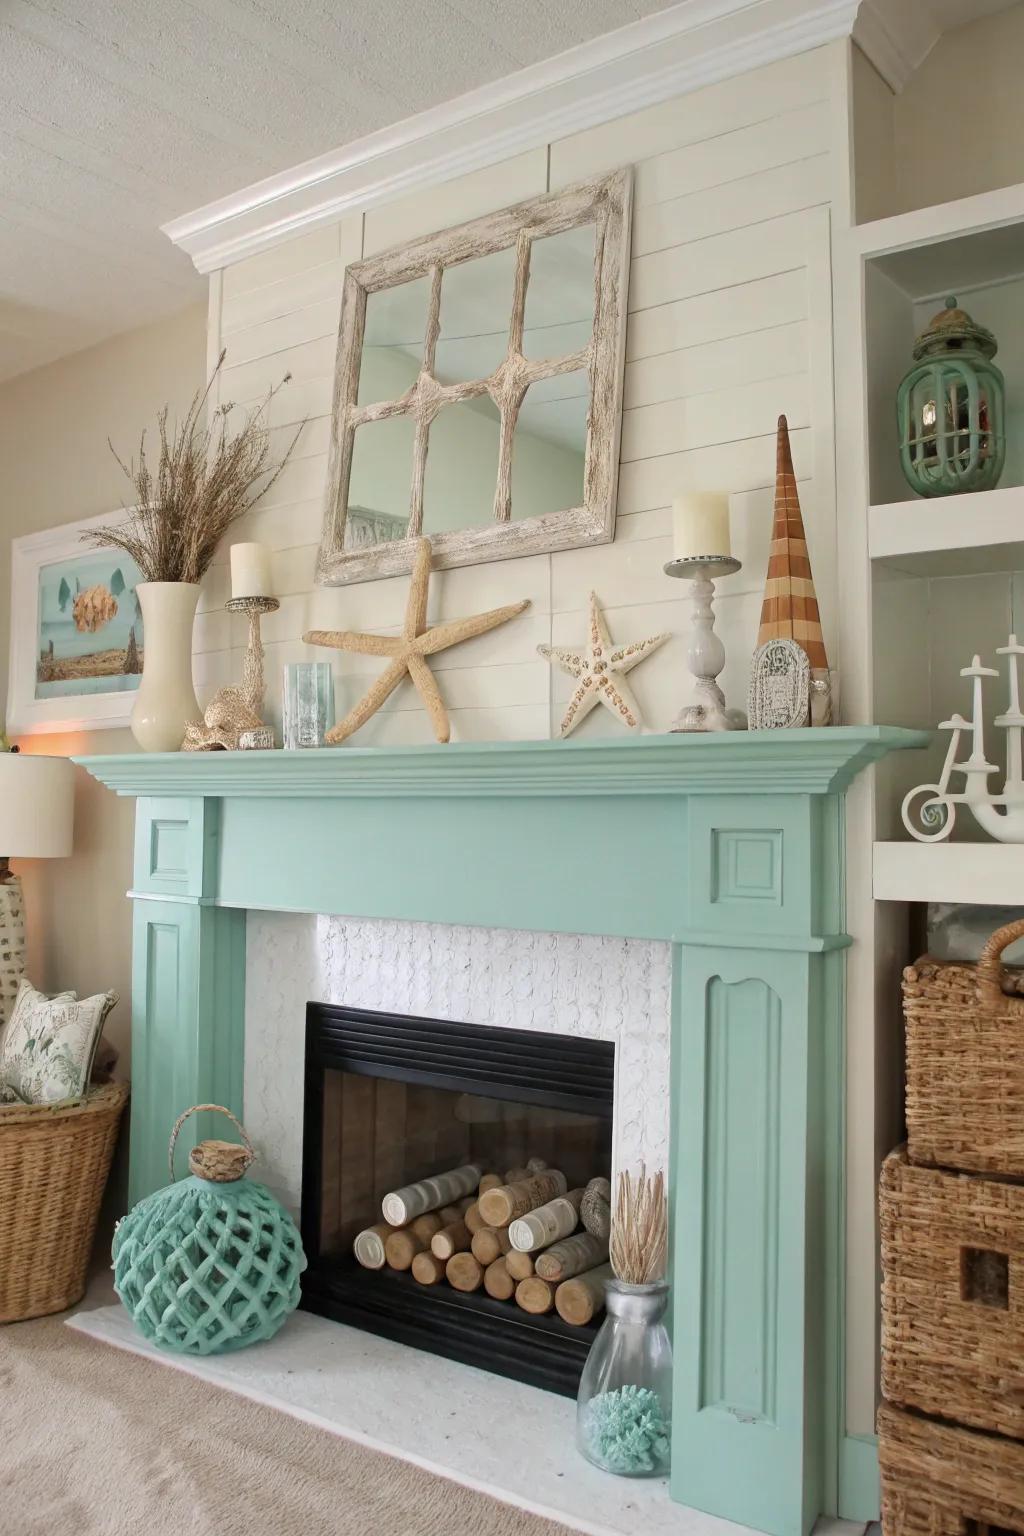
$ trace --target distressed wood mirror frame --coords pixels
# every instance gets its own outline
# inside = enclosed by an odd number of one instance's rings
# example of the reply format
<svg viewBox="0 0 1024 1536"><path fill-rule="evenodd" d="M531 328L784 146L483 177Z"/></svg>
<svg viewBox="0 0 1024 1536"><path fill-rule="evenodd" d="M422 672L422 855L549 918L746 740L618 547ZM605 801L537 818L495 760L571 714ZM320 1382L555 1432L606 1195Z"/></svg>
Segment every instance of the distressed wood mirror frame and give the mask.
<svg viewBox="0 0 1024 1536"><path fill-rule="evenodd" d="M431 534L436 569L610 542L614 538L628 277L632 172L626 168L429 236L349 266L345 273L337 355L327 494L316 580L322 585L340 585L407 573L411 567L422 526L424 480L432 421L443 406L489 395L500 415L493 523ZM522 400L531 383L580 370L587 370L590 387L581 506L531 517L513 518L511 491L512 440ZM443 385L433 374L440 321L441 287L444 271L466 261L511 248L516 254L506 357L489 377ZM585 225L595 225L594 305L592 334L587 346L564 356L527 359L522 351L532 241ZM368 547L344 548L349 486L356 430L361 424L401 415L412 417L414 430L407 538ZM398 399L359 406L357 399L368 294L429 276L430 290L422 361L417 379Z"/></svg>

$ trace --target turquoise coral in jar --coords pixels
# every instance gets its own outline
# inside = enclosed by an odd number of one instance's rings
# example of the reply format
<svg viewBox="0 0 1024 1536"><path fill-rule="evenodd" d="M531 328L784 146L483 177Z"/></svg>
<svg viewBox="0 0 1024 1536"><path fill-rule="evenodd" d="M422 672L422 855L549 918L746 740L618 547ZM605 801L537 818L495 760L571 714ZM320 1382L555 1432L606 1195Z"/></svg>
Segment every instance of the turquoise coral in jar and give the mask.
<svg viewBox="0 0 1024 1536"><path fill-rule="evenodd" d="M606 1318L591 1350L580 1383L577 1413L577 1446L585 1458L601 1469L623 1476L654 1476L669 1471L672 1368L672 1348L664 1320L669 1286L663 1282L633 1285L617 1280L606 1281Z"/></svg>

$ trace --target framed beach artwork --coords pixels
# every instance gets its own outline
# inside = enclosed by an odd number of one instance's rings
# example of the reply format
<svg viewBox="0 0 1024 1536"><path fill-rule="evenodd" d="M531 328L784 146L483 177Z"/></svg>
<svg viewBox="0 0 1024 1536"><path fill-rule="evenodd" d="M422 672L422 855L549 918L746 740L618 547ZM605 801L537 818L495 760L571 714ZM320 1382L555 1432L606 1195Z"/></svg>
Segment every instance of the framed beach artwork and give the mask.
<svg viewBox="0 0 1024 1536"><path fill-rule="evenodd" d="M127 726L141 676L145 636L136 587L143 578L134 562L118 550L97 549L82 542L83 532L116 521L119 514L109 514L12 540L10 668L6 727L9 735Z"/></svg>

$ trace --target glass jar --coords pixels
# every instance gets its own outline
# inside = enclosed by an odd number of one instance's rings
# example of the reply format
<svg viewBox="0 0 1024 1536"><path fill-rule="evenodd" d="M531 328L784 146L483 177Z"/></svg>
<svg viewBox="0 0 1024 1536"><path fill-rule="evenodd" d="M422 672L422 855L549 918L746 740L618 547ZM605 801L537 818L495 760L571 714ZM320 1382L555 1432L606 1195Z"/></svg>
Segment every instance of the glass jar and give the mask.
<svg viewBox="0 0 1024 1536"><path fill-rule="evenodd" d="M647 1476L667 1473L670 1456L670 1419L672 1376L672 1349L664 1318L668 1296L668 1283L630 1285L614 1279L606 1282L606 1318L592 1347L580 1383L577 1413L577 1446L584 1457L601 1469L625 1476Z"/></svg>

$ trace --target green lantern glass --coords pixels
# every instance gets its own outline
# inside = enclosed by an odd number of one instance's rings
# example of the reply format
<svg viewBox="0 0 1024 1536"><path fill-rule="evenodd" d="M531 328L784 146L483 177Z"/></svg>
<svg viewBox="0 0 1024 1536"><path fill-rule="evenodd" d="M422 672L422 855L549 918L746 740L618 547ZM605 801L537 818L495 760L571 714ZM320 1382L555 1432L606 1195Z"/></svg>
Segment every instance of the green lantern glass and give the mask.
<svg viewBox="0 0 1024 1536"><path fill-rule="evenodd" d="M905 376L896 395L902 471L913 490L926 497L992 489L998 482L1005 462L1005 388L1002 374L991 360L998 349L994 335L957 306L956 297L951 297L914 344L915 365Z"/></svg>

